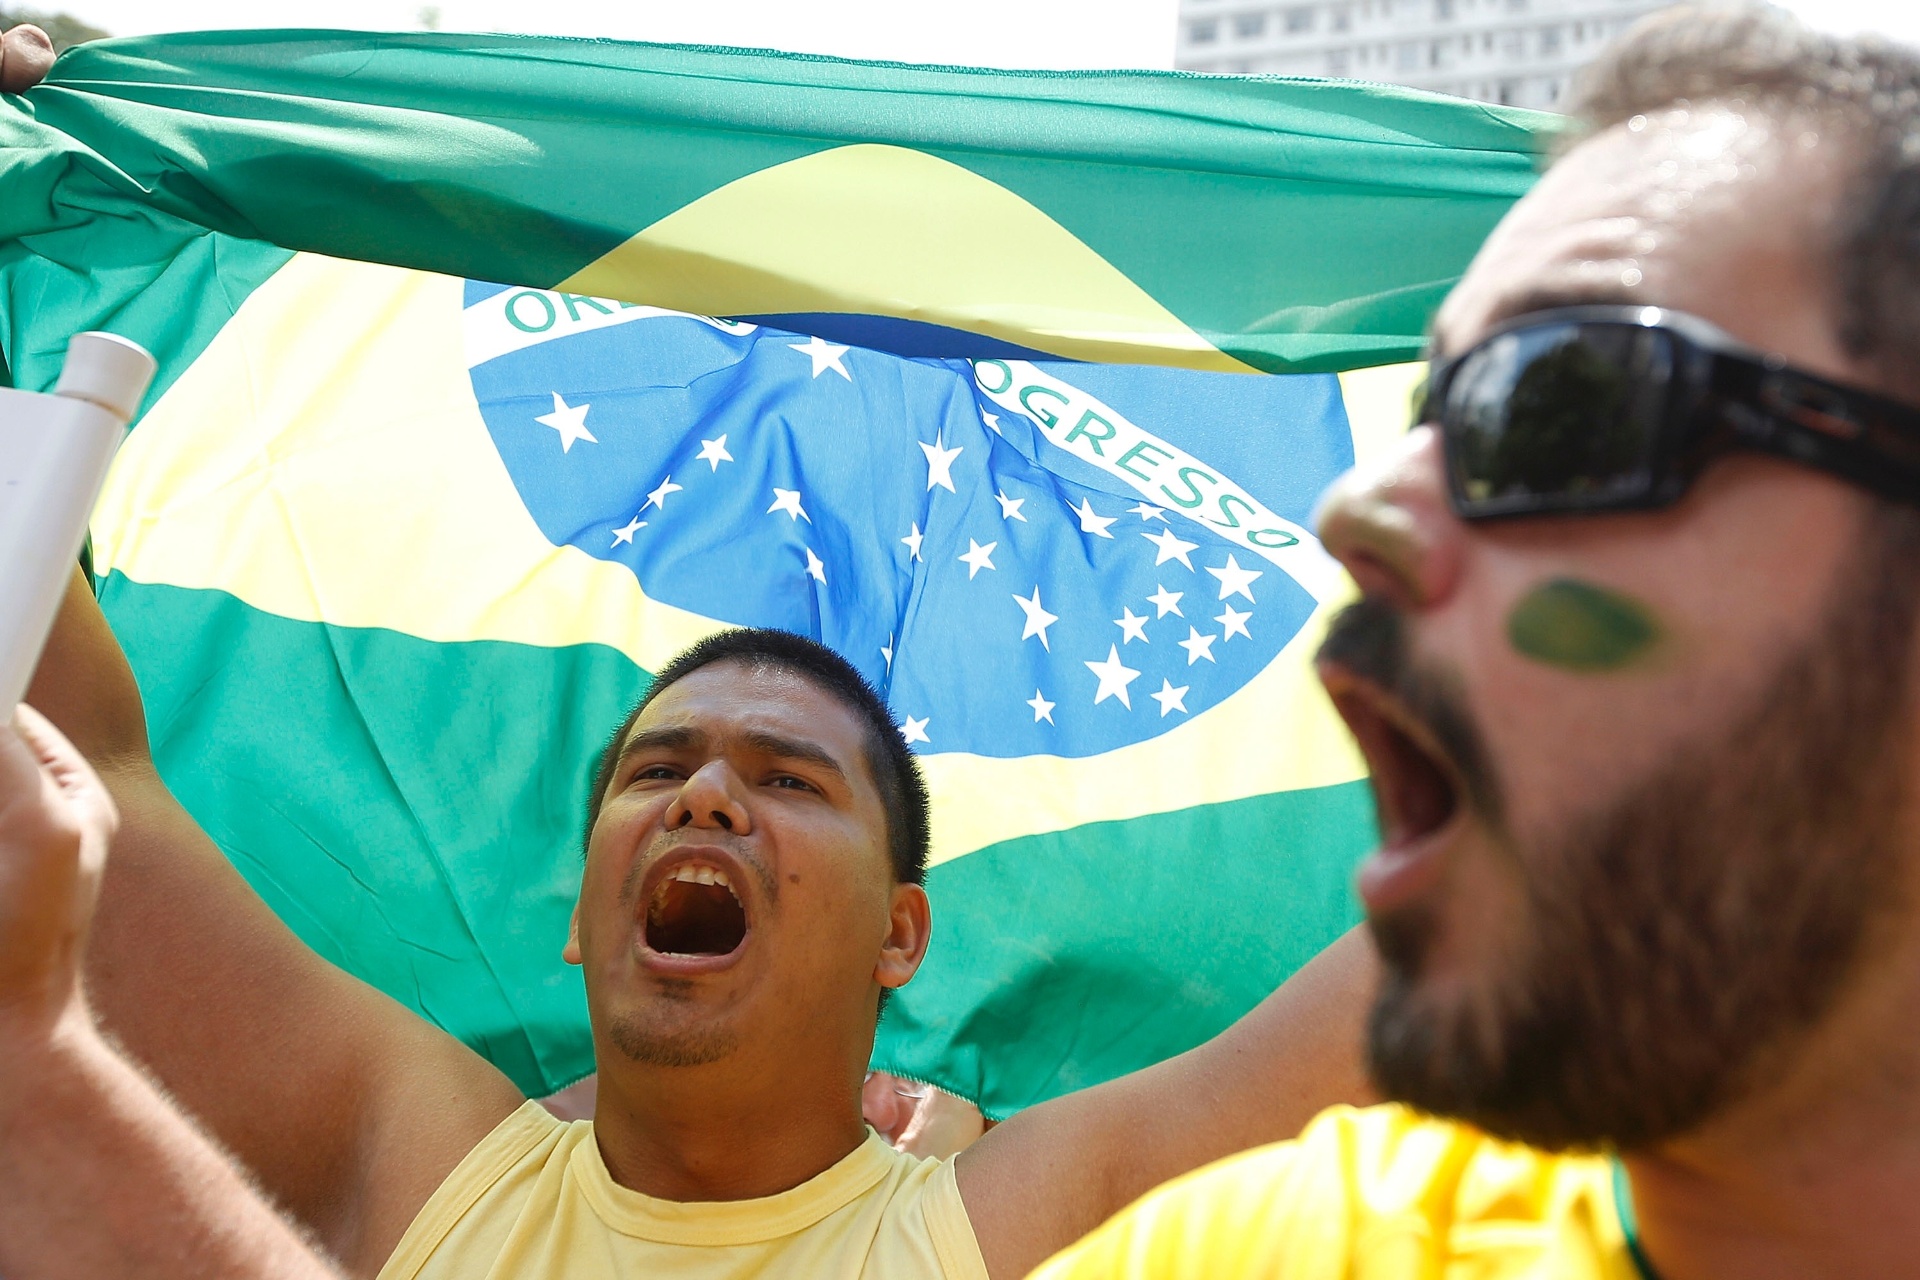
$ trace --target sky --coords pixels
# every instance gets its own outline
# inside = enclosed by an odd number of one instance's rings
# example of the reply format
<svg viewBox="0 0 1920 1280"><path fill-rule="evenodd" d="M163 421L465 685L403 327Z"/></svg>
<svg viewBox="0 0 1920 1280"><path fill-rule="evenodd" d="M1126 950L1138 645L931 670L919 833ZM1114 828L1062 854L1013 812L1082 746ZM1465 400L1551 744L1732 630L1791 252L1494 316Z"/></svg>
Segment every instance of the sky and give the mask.
<svg viewBox="0 0 1920 1280"><path fill-rule="evenodd" d="M533 31L549 34L772 47L793 51L968 65L1063 69L1172 67L1177 0L811 0L451 0L425 6L417 0L86 0L35 0L40 9L63 9L116 35L228 27L348 26L373 29L419 30L431 20L442 30Z"/></svg>
<svg viewBox="0 0 1920 1280"><path fill-rule="evenodd" d="M413 0L64 0L39 0L39 8L65 9L120 36L172 30L242 27L344 25L368 29L417 30L430 23L444 30L536 31L551 34L758 46L857 57L1009 67L1087 68L1172 66L1178 0L811 0L441 0L435 5ZM1873 31L1920 46L1920 0L1775 0L1817 26L1842 33Z"/></svg>
<svg viewBox="0 0 1920 1280"><path fill-rule="evenodd" d="M1797 13L1812 25L1844 34L1871 31L1920 46L1920 0L1776 0L1781 6Z"/></svg>

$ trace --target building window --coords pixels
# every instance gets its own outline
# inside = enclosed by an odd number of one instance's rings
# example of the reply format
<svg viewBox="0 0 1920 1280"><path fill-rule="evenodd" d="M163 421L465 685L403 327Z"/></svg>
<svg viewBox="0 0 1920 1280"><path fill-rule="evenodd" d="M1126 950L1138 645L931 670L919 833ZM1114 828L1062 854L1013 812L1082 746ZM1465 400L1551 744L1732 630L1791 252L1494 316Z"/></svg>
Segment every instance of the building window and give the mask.
<svg viewBox="0 0 1920 1280"><path fill-rule="evenodd" d="M1349 74L1349 51L1345 49L1335 49L1328 52L1327 59L1327 68L1329 76L1338 78L1345 77Z"/></svg>
<svg viewBox="0 0 1920 1280"><path fill-rule="evenodd" d="M1264 34L1267 26L1267 14L1263 11L1239 14L1234 17L1234 32L1238 38L1253 38Z"/></svg>
<svg viewBox="0 0 1920 1280"><path fill-rule="evenodd" d="M1284 17L1285 30L1289 33L1300 33L1312 30L1314 25L1315 11L1308 7L1296 7L1286 10Z"/></svg>
<svg viewBox="0 0 1920 1280"><path fill-rule="evenodd" d="M1557 26L1541 28L1539 35L1539 51L1542 56L1552 56L1560 53L1562 46L1562 29Z"/></svg>
<svg viewBox="0 0 1920 1280"><path fill-rule="evenodd" d="M1331 11L1330 20L1331 29L1335 32L1346 32L1351 28L1352 16L1350 8L1343 5L1335 8Z"/></svg>
<svg viewBox="0 0 1920 1280"><path fill-rule="evenodd" d="M1506 0L1506 7L1509 12L1526 12L1529 6L1527 0Z"/></svg>
<svg viewBox="0 0 1920 1280"><path fill-rule="evenodd" d="M1403 43L1398 46L1397 53L1397 67L1404 71L1417 69L1420 64L1421 47L1414 43Z"/></svg>
<svg viewBox="0 0 1920 1280"><path fill-rule="evenodd" d="M1498 88L1498 102L1502 105L1513 105L1517 90L1517 84L1512 81L1500 81Z"/></svg>
<svg viewBox="0 0 1920 1280"><path fill-rule="evenodd" d="M1218 37L1218 22L1214 18L1191 22L1188 28L1188 36L1190 43L1199 44L1214 42Z"/></svg>
<svg viewBox="0 0 1920 1280"><path fill-rule="evenodd" d="M1451 21L1455 16L1455 0L1434 0L1434 19L1441 21Z"/></svg>

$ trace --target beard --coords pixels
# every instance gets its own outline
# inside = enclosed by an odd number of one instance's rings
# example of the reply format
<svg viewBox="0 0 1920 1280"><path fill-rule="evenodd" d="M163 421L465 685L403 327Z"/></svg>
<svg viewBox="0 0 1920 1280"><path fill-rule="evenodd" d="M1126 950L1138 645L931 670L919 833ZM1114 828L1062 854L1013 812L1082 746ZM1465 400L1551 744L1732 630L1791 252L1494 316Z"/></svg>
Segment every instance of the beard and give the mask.
<svg viewBox="0 0 1920 1280"><path fill-rule="evenodd" d="M627 1059L641 1065L672 1068L702 1066L727 1058L739 1049L740 1037L736 1029L695 1022L690 1025L671 1025L678 1020L664 1017L657 1008L646 1012L627 1013L607 1019L606 1039Z"/></svg>
<svg viewBox="0 0 1920 1280"><path fill-rule="evenodd" d="M1499 789L1475 724L1447 679L1410 667L1399 615L1378 601L1363 601L1338 619L1322 653L1398 695L1449 750L1471 798L1524 883L1519 942L1468 999L1443 1004L1422 989L1422 967L1443 926L1432 907L1417 906L1370 921L1386 970L1368 1028L1369 1070L1385 1096L1542 1149L1640 1149L1688 1131L1771 1076L1838 1000L1902 887L1900 839L1910 734L1906 679L1917 608L1913 554L1920 518L1884 509L1837 587L1815 636L1782 657L1756 697L1726 724L1669 754L1637 785L1548 839L1520 846L1503 823Z"/></svg>

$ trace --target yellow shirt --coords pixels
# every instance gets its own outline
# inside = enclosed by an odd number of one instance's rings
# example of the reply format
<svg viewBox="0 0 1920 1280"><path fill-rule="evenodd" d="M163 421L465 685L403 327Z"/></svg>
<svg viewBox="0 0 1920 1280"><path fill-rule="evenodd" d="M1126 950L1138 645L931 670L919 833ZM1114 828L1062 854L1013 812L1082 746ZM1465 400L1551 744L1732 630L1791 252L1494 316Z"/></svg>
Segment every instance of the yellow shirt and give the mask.
<svg viewBox="0 0 1920 1280"><path fill-rule="evenodd" d="M759 1277L804 1280L986 1280L985 1267L958 1193L952 1161L923 1160L897 1151L876 1135L829 1169L794 1189L762 1200L684 1203L656 1199L615 1184L600 1155L590 1122L562 1123L531 1102L508 1118L467 1156L426 1204L379 1275L381 1280L607 1280L617 1277L669 1277L673 1280L746 1280Z"/></svg>
<svg viewBox="0 0 1920 1280"><path fill-rule="evenodd" d="M1262 1148L1216 1163L1158 1189L1040 1268L1032 1280L1502 1280L1639 1280L1642 1276L1616 1194L1616 1164L1607 1158L1555 1156L1491 1139L1465 1126L1424 1117L1399 1106L1341 1108L1322 1113L1296 1141Z"/></svg>

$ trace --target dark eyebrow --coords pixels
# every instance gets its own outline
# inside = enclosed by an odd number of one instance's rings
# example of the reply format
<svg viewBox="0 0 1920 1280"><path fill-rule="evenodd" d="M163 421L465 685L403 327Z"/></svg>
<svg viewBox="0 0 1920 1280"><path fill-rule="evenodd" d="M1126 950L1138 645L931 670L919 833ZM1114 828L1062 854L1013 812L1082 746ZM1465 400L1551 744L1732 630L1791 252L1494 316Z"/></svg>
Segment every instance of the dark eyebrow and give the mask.
<svg viewBox="0 0 1920 1280"><path fill-rule="evenodd" d="M1537 312L1577 306L1608 305L1632 305L1659 306L1643 294L1623 285L1603 286L1547 285L1511 294L1502 299L1486 319L1485 328L1489 331L1515 318ZM1427 360L1440 359L1452 354L1440 342L1430 322L1428 332Z"/></svg>
<svg viewBox="0 0 1920 1280"><path fill-rule="evenodd" d="M784 759L808 761L830 771L844 783L847 774L842 765L822 747L806 741L787 737L764 730L750 730L741 735L745 744L764 754Z"/></svg>
<svg viewBox="0 0 1920 1280"><path fill-rule="evenodd" d="M697 747L705 742L705 735L697 729L687 726L666 726L632 733L620 749L619 760L622 764L633 755L655 750L671 751Z"/></svg>

